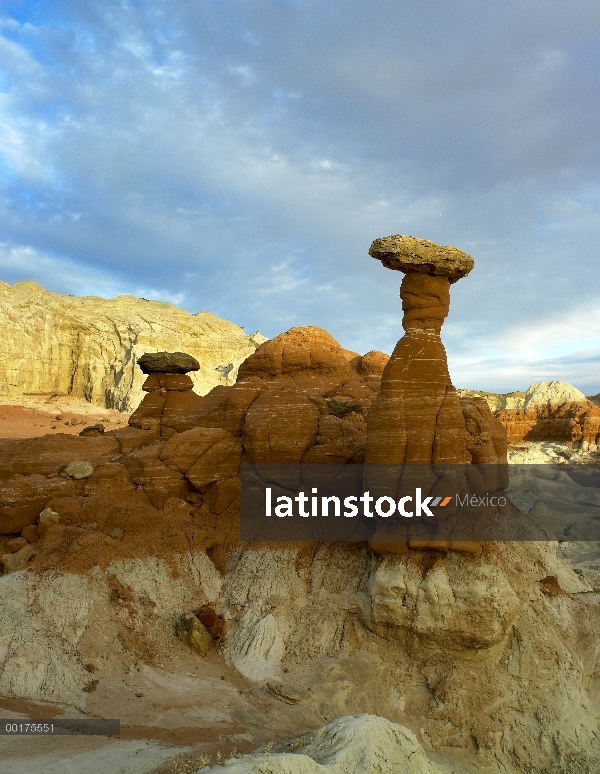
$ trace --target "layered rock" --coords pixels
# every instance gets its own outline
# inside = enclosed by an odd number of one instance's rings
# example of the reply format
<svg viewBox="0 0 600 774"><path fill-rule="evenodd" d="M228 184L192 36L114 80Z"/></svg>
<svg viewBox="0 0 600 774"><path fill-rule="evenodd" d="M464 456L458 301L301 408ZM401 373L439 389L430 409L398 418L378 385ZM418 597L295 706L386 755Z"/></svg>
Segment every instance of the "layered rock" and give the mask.
<svg viewBox="0 0 600 774"><path fill-rule="evenodd" d="M104 718L103 694L120 717L129 712L122 696L126 676L147 673L158 692L152 699L158 727L171 715L158 703L174 682L179 721L182 685L192 684L190 704L217 696L218 707L189 720L222 737L225 716L240 736L257 740L266 730L282 738L293 729L317 728L341 716L375 713L388 719L342 721L263 756L229 764L242 771L309 766L308 770L383 770L388 758L395 767L431 769L409 728L426 747L450 752L467 766L491 773L596 771L600 758L592 683L597 668L596 611L575 595L588 588L557 558L554 543L480 544L476 553L451 544L413 544L403 553L372 544L241 544L238 537L240 462L412 462L430 468L433 478L447 461L474 470L476 464L506 459L506 434L483 399L455 394L439 333L448 308L450 283L469 263L452 253L441 275L435 274L440 249L408 244L401 238L400 262L410 268L402 287L406 333L391 359L375 351L362 356L345 350L322 329L296 328L262 345L241 367L235 384L198 396L186 371L195 363L168 351L146 360L145 397L126 428L78 437L57 436L3 443L0 461L0 536L0 555L6 574L0 589L3 623L0 633L0 692L15 698L67 702ZM192 653L190 636L176 637L176 622L200 620L208 605L222 624L220 652L213 659ZM234 668L254 683L244 696L228 671ZM89 669L99 669L102 691L92 692ZM201 689L193 682L196 671L208 675ZM361 738L376 742L365 753ZM442 771L461 769L445 760Z"/></svg>
<svg viewBox="0 0 600 774"><path fill-rule="evenodd" d="M136 366L137 359L146 352L182 349L198 360L201 368L192 376L196 391L203 395L216 385L234 383L238 365L266 339L259 334L247 336L241 328L206 312L191 314L168 303L123 296L112 299L65 296L48 292L34 282L21 282L10 285L0 281L0 326L4 333L0 342L0 394L42 393L71 394L98 405L125 411L132 411L142 398L142 377Z"/></svg>
<svg viewBox="0 0 600 774"><path fill-rule="evenodd" d="M198 365L184 353L155 353L140 360L147 376L143 386L145 396L125 427L105 432L90 428L77 437L61 435L7 442L0 464L0 479L6 480L0 495L0 534L11 534L36 523L39 514L49 503L68 515L66 523L73 526L87 523L95 502L104 496L95 491L102 481L107 483L98 527L127 528L120 500L131 500L131 492L136 490L136 508L163 510L171 500L187 503L207 532L234 533L237 524L239 496L239 466L243 456L253 462L363 462L366 439L366 414L377 393L383 369L388 358L384 353L371 352L363 357L343 349L327 332L317 328L294 329L268 342L246 361L235 386L219 386L203 397L194 392L192 379L184 372ZM91 464L96 488L60 493L56 487L65 486L66 468L76 459ZM105 497L113 483L117 518L110 517L111 500Z"/></svg>
<svg viewBox="0 0 600 774"><path fill-rule="evenodd" d="M471 257L451 247L443 248L427 241L399 235L374 241L369 252L385 266L405 272L400 291L404 315L402 325L406 333L399 341L383 373L381 389L369 415L367 463L417 464L422 465L462 464L469 460L459 398L449 376L446 353L440 338L440 331L450 306L450 284L469 273L474 264Z"/></svg>
<svg viewBox="0 0 600 774"><path fill-rule="evenodd" d="M364 774L392 774L397 771L406 774L443 774L446 769L438 768L426 754L416 738L408 729L378 716L364 714L355 716L341 717L324 727L307 734L267 745L237 760L231 759L226 764L230 774L261 774L267 770L270 774L287 774L292 771L296 774L347 774L353 772ZM219 772L220 766L215 766L205 772ZM463 774L455 768L454 774Z"/></svg>
<svg viewBox="0 0 600 774"><path fill-rule="evenodd" d="M518 409L523 407L526 392L522 391L515 391L508 393L497 393L460 388L457 392L460 398L484 398L492 412L496 412L505 409Z"/></svg>
<svg viewBox="0 0 600 774"><path fill-rule="evenodd" d="M582 452L596 451L600 437L600 408L590 401L578 390L565 382L555 381L532 384L526 392L521 407L512 409L507 408L496 412L496 416L506 429L509 443L549 441L574 446Z"/></svg>
<svg viewBox="0 0 600 774"><path fill-rule="evenodd" d="M498 465L506 463L506 442L504 430L492 415L485 401L459 397L450 379L445 350L439 335L450 306L450 285L468 274L473 266L473 259L455 248L438 246L428 241L397 235L373 241L369 253L385 266L406 273L401 285L404 336L399 340L383 373L379 393L369 412L365 462L369 465L396 465L396 474L366 471L368 488L396 499L413 488L414 470L409 466L418 466L419 485L424 486L426 493L436 494L466 490L466 479L458 479L456 469L445 474L443 466L461 466L470 463ZM494 480L487 483L492 491L505 488L509 482L497 467L492 473ZM391 547L375 538L371 545L379 551L402 552L407 546L401 542ZM452 507L443 513L448 516L457 509Z"/></svg>

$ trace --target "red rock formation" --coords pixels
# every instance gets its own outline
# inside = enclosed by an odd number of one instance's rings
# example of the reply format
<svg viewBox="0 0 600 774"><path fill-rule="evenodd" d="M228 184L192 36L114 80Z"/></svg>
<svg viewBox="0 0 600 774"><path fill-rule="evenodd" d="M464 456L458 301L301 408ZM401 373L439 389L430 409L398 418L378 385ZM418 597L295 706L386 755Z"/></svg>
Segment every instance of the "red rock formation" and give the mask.
<svg viewBox="0 0 600 774"><path fill-rule="evenodd" d="M182 528L192 543L210 546L236 540L239 509L239 467L242 460L254 463L393 463L429 465L432 491L459 485L440 476L440 465L494 462L506 459L505 433L482 400L459 400L452 385L439 333L449 307L449 285L469 270L471 259L460 252L419 242L416 256L402 256L396 241L381 260L408 271L401 288L405 333L391 357L373 350L362 357L341 347L327 332L315 327L295 328L265 343L241 365L235 386L219 386L202 398L194 393L186 371L198 367L185 353L154 353L139 360L147 376L143 389L147 393L126 427L109 432L9 442L0 459L0 534L22 533L23 540L37 541L38 560L51 553L97 561L112 550L144 551ZM76 460L85 462L86 477L80 481L68 476L67 465ZM59 522L35 526L39 513L50 506Z"/></svg>
<svg viewBox="0 0 600 774"><path fill-rule="evenodd" d="M571 401L555 406L540 405L521 409L506 409L496 412L496 416L506 430L508 442L512 444L524 441L551 441L562 443L577 444L582 451L595 450L600 440L600 408L587 399L582 401Z"/></svg>
<svg viewBox="0 0 600 774"><path fill-rule="evenodd" d="M269 342L247 361L233 387L218 387L203 398L192 392L190 378L181 372L191 364L181 353L171 361L168 353L158 353L142 361L148 376L143 388L147 394L126 427L112 431L4 442L0 463L0 535L22 534L22 539L36 544L37 564L59 561L65 568L112 560L115 554L155 551L157 545L171 544L173 532L182 527L194 543L209 546L236 539L239 508L239 466L243 453L248 460L280 462L362 462L366 436L365 416L375 397L388 356L372 351L363 357L345 350L324 330L309 327L292 330ZM88 462L93 473L79 482L64 474L66 467L75 460ZM41 511L48 506L58 515L58 523L36 525Z"/></svg>
<svg viewBox="0 0 600 774"><path fill-rule="evenodd" d="M399 235L375 240L369 252L387 267L405 272L400 291L404 315L402 323L406 333L399 341L383 373L379 394L369 412L365 462L370 465L420 466L418 476L421 487L428 478L430 494L455 491L460 484L454 472L445 476L438 466L506 462L505 433L484 402L460 401L449 375L445 350L440 337L440 332L450 304L450 284L469 273L473 265L472 258L451 247L441 247L430 242ZM395 498L414 487L413 470L399 468L394 481L387 472L383 483L379 470L366 471L366 487ZM507 486L506 478L497 476L494 469L489 470L495 480L486 482L492 491ZM401 543L386 549L385 543L376 540L371 544L381 551L404 552L407 546ZM455 508L446 510L443 515L451 515Z"/></svg>

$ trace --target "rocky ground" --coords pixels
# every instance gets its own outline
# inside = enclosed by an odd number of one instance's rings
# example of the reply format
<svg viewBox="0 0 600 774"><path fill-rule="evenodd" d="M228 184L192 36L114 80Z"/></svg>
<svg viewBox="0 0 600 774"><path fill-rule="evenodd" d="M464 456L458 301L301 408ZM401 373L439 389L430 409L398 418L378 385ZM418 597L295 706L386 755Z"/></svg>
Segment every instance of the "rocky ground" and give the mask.
<svg viewBox="0 0 600 774"><path fill-rule="evenodd" d="M185 471L202 448L197 438L190 450L182 443L196 434L222 432L212 427L186 430L191 403L183 401L188 413L168 412L168 393L158 409L159 422L184 425L165 443L145 408L124 428L86 437L42 439L2 462L9 476L14 465L53 484L51 460L70 443L87 445L94 473L79 481L57 477L74 491L49 503L61 522L41 528L27 570L0 576L0 605L4 621L0 637L0 715L4 717L120 717L121 738L0 739L0 751L6 772L118 772L151 774L191 771L232 758L232 772L320 772L405 770L411 774L443 774L595 771L600 754L597 736L600 654L595 633L600 623L595 556L577 540L560 545L549 542L484 545L480 555L414 550L402 555L379 555L364 544L248 545L207 540L207 518L219 499L183 500L180 480L145 451L179 450L178 463ZM508 493L521 509L535 513L546 493L563 514L595 511L595 490L561 476L557 480L512 478ZM347 384L328 400L334 412L324 414L323 430L334 420L337 435L316 445L351 456L361 449L360 421L344 419L362 400ZM204 655L177 633L182 613L219 616L220 628L211 635ZM242 387L223 393L220 410L208 396L192 416L236 423ZM376 378L377 358L372 356L358 381ZM122 477L127 456L145 463ZM290 383L274 383L290 401ZM270 398L270 422L281 424ZM282 442L300 431L286 426ZM344 371L351 354L341 356L339 367ZM535 457L537 441L525 444ZM266 394L249 381L253 394Z"/></svg>
<svg viewBox="0 0 600 774"><path fill-rule="evenodd" d="M0 395L0 439L30 438L59 433L74 435L79 434L84 427L100 423L108 430L127 424L129 414L93 405L86 401L73 396L50 393L13 396Z"/></svg>
<svg viewBox="0 0 600 774"><path fill-rule="evenodd" d="M440 332L450 304L450 286L471 271L473 258L453 248L399 235L374 241L370 255L406 275L401 286L405 333L392 354L348 352L321 328L295 328L260 346L238 330L231 333L247 355L234 379L212 367L213 390L202 396L192 389L203 367L189 354L157 353L155 337L143 358L136 326L144 300L136 300L133 327L119 315L119 336L125 331L127 359L114 367L114 326L104 314L92 337L60 333L98 365L95 378L78 355L68 377L96 404L125 407L136 389L146 394L125 425L112 413L77 412L67 399L51 397L15 410L39 417L24 439L15 429L0 441L0 717L121 718L121 737L0 738L3 771L168 774L226 768L236 774L597 774L600 770L600 595L595 547L600 486L593 473L600 442L600 408L564 382L541 383L491 406L492 397L453 389ZM388 540L375 532L368 542L240 542L240 465L254 465L256 492L266 485L257 466L268 464L395 464L395 475L384 482L397 500L409 465L424 466L423 495L489 493L508 497L506 510L488 504L483 516L525 524L527 541L434 539L460 510L456 503L437 516L428 540ZM21 333L24 342L53 340L53 321L36 309ZM32 358L6 370L6 382L34 377ZM179 331L193 323L185 312L168 309ZM72 302L71 314L93 311L96 299ZM46 292L25 283L19 303ZM99 354L88 347L112 329ZM558 527L567 535L560 545L549 530ZM50 345L44 358L60 356ZM147 376L143 386L135 361Z"/></svg>
<svg viewBox="0 0 600 774"><path fill-rule="evenodd" d="M593 771L598 652L595 633L600 622L597 595L559 559L553 546L516 544L476 562L444 554L427 570L414 558L400 557L377 562L367 548L324 546L316 552L254 548L231 553L221 574L204 554L179 554L168 560L121 561L87 574L15 573L1 578L4 666L1 682L1 717L121 717L122 738L0 739L4 772L168 772L185 770L186 760L202 765L319 728L341 716L374 714L411 731L437 767L414 772ZM226 636L203 657L176 637L175 624L180 611L197 609L212 604L228 624ZM562 763L552 767L550 751L558 747ZM265 752L270 756L282 750L272 745Z"/></svg>

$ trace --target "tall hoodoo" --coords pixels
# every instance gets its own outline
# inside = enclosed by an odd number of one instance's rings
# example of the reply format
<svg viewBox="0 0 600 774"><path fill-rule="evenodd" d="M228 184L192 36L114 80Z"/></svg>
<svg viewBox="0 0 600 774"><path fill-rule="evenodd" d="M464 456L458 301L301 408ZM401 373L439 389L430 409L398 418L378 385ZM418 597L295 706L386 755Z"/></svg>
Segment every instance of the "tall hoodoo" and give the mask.
<svg viewBox="0 0 600 774"><path fill-rule="evenodd" d="M506 462L505 434L488 409L475 400L460 401L449 375L446 352L439 335L450 306L450 285L468 274L475 264L472 257L450 246L440 246L428 241L402 235L379 238L372 243L369 254L390 269L405 273L400 290L404 315L402 323L405 333L398 342L382 376L381 388L368 416L366 455L366 464L407 465L429 466L418 474L422 483L428 477L433 492L443 473L435 466ZM393 496L409 485L406 470L402 476L399 468L396 476L386 475L384 490ZM370 483L381 488L381 483L373 479Z"/></svg>
<svg viewBox="0 0 600 774"><path fill-rule="evenodd" d="M459 400L449 375L445 350L440 337L441 326L449 311L450 297L450 284L467 275L473 267L474 261L470 256L452 247L442 247L428 241L400 235L374 240L368 253L388 268L404 272L400 293L404 314L402 325L406 332L397 344L383 374L381 389L369 415L366 462L389 464L459 464L467 461L464 425Z"/></svg>

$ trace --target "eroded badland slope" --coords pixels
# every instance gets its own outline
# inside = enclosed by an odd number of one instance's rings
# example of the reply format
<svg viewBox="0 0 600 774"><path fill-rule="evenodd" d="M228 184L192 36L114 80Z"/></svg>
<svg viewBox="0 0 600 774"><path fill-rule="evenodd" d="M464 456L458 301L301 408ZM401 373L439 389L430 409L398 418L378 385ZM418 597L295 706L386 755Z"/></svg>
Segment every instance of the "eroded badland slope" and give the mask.
<svg viewBox="0 0 600 774"><path fill-rule="evenodd" d="M482 398L458 395L449 376L440 330L448 310L450 285L469 272L473 260L461 252L401 236L374 242L374 256L406 274L402 287L405 333L390 358L376 351L361 355L345 350L321 328L296 328L264 344L242 363L235 383L198 396L181 360L164 355L146 363L145 397L124 428L7 441L0 452L0 527L5 574L0 579L0 705L5 716L32 714L121 718L123 732L120 740L40 740L0 742L10 772L74 770L169 771L176 752L195 759L188 772L264 744L260 751L230 760L232 772L456 774L600 772L598 600L590 588L557 553L557 542L391 541L376 533L369 542L240 542L239 533L241 464L357 463L425 466L431 494L453 485L459 492L486 465L495 472L485 485L490 493L506 494L507 431ZM450 482L448 465L461 468Z"/></svg>

